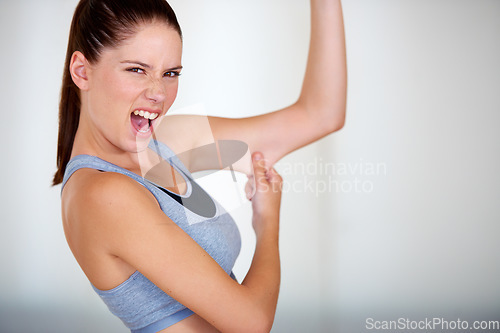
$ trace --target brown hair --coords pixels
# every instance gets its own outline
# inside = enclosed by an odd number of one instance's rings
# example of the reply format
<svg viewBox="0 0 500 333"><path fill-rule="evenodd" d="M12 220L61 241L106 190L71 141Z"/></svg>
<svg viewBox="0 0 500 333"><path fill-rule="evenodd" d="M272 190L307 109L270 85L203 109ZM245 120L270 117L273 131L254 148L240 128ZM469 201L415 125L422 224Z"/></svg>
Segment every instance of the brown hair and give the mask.
<svg viewBox="0 0 500 333"><path fill-rule="evenodd" d="M104 48L119 46L122 41L134 34L138 25L155 21L164 22L177 31L182 38L182 32L174 12L168 3L164 0L80 0L75 11L71 25L64 69L59 108L59 129L57 153L57 170L53 179L53 186L62 182L67 163L69 162L77 129L79 124L80 110L81 105L79 89L72 80L69 70L72 54L76 51L82 52L90 64L95 64Z"/></svg>

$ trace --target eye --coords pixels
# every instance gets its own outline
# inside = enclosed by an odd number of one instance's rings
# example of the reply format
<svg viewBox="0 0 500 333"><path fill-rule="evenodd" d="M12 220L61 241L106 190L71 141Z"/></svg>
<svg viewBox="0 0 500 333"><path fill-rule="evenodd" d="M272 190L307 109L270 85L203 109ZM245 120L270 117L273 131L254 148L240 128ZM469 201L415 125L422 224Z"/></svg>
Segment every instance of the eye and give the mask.
<svg viewBox="0 0 500 333"><path fill-rule="evenodd" d="M163 75L166 77L173 78L178 77L182 74L180 72L176 71L169 71L171 72L167 72Z"/></svg>
<svg viewBox="0 0 500 333"><path fill-rule="evenodd" d="M141 68L137 68L138 67L134 68L128 68L127 71L135 73L139 73L140 74L144 73L144 70Z"/></svg>

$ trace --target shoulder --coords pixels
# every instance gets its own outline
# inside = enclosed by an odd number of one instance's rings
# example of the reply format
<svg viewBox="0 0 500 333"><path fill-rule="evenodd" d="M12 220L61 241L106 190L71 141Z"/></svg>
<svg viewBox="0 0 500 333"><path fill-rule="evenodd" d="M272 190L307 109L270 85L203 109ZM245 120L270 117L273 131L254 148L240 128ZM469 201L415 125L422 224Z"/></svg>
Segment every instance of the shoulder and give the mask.
<svg viewBox="0 0 500 333"><path fill-rule="evenodd" d="M104 201L108 203L113 203L117 204L125 200L129 200L133 198L142 197L146 194L154 198L150 192L142 185L133 179L123 174L116 172L103 172L93 169L79 169L70 179L64 190L67 191L75 204L82 203L100 205Z"/></svg>
<svg viewBox="0 0 500 333"><path fill-rule="evenodd" d="M123 215L132 210L153 210L160 209L158 204L155 198L150 191L133 179L125 175L114 172L102 172L92 169L82 169L75 172L65 188L63 194L63 216L66 216L66 220L80 224L82 227L97 228L101 229L110 226L116 226L118 221L123 220Z"/></svg>

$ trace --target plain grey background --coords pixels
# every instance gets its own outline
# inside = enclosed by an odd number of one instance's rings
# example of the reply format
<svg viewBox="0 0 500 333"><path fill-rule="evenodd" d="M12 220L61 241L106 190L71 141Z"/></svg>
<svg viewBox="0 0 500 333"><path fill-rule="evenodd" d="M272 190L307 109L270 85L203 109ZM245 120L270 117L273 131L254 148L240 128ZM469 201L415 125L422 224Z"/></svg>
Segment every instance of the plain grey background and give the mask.
<svg viewBox="0 0 500 333"><path fill-rule="evenodd" d="M285 177L281 229L282 287L273 332L365 332L365 319L385 320L433 318L479 320L500 320L500 175L500 130L500 44L500 2L495 0L343 0L346 30L349 77L347 120L343 130L286 157L276 167ZM60 218L59 187L49 187L55 167L58 98L70 21L77 0L12 1L0 0L1 79L0 94L3 107L1 216L0 249L0 332L127 332L119 320L112 316L94 292L66 246ZM218 0L171 0L184 32L184 69L178 99L172 109L181 112L200 112L229 117L249 116L275 110L294 102L299 93L307 55L309 27L309 3L305 0L240 1ZM238 177L237 187L224 171L201 181L230 208L243 234L243 249L235 271L240 280L250 265L253 237L250 225L251 208L240 195L246 177ZM219 193L213 183L227 181L227 191Z"/></svg>

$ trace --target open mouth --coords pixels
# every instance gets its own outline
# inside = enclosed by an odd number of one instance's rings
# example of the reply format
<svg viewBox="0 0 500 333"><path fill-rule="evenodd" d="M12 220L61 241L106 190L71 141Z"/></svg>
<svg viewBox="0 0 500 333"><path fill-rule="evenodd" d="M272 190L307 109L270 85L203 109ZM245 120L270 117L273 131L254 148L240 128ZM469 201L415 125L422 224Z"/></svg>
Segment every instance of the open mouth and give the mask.
<svg viewBox="0 0 500 333"><path fill-rule="evenodd" d="M135 110L131 115L131 122L133 127L140 133L150 133L151 129L152 121L159 117L159 113L151 113L147 111L139 110Z"/></svg>

